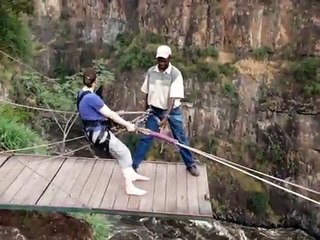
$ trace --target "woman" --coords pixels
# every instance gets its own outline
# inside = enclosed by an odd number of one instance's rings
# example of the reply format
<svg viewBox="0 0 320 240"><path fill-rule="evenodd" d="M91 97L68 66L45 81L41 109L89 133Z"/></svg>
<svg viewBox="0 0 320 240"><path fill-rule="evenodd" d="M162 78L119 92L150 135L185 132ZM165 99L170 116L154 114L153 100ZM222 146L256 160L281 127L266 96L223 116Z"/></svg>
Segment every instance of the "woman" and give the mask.
<svg viewBox="0 0 320 240"><path fill-rule="evenodd" d="M127 146L122 143L109 129L107 119L111 119L115 122L126 127L127 131L134 132L136 129L135 125L121 118L116 112L112 111L94 91L97 86L97 78L96 71L92 68L88 68L84 71L83 78L84 87L78 96L77 108L78 106L79 116L83 123L85 132L89 140L95 145L109 152L118 162L122 170L123 175L125 179L126 188L125 189L127 194L132 195L138 195L140 196L146 194L147 192L138 188L133 185L133 181L140 180L149 180L149 178L140 175L133 170L132 165L132 157L130 151Z"/></svg>

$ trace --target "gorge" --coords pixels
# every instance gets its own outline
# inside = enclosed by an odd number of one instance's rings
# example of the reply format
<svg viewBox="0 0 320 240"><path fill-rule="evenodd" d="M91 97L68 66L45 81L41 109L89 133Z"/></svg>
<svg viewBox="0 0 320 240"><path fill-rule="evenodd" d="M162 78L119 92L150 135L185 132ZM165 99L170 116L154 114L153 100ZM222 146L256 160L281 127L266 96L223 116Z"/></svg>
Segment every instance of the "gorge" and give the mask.
<svg viewBox="0 0 320 240"><path fill-rule="evenodd" d="M106 100L117 110L143 110L143 96L140 92L144 71L154 63L154 52L157 45L165 42L173 48L173 62L182 72L185 78L186 96L184 103L184 111L188 133L194 147L273 175L320 191L319 115L320 73L320 2L315 0L305 1L295 0L191 0L171 1L149 0L34 0L33 16L24 16L33 34L36 52L32 67L54 79L72 75L91 65L93 59L99 59L105 70L115 73L113 82L105 88ZM208 166L211 198L215 219L249 226L270 228L285 227L299 228L316 237L320 237L320 216L319 207L219 165L207 162ZM150 154L150 159L159 158L171 161L179 161L180 157L167 146L159 153L160 144L156 144L156 148ZM307 195L319 199L319 195ZM132 147L135 141L131 138Z"/></svg>

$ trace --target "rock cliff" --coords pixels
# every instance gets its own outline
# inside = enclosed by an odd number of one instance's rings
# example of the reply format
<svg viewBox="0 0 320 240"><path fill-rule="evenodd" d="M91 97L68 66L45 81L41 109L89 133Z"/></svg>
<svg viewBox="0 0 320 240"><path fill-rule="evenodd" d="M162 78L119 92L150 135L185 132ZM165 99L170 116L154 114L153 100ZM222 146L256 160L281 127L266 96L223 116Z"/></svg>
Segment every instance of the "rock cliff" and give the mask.
<svg viewBox="0 0 320 240"><path fill-rule="evenodd" d="M253 49L267 46L273 53L284 49L288 55L294 52L303 55L320 55L319 28L320 24L319 11L319 3L315 0L306 1L292 0L275 1L265 0L186 0L177 2L146 0L111 0L93 1L89 0L79 1L73 0L69 1L61 0L35 0L35 17L30 21L36 40L46 45L39 54L47 61L39 61L37 65L53 75L52 66L56 67L68 63L69 69L78 70L85 63L89 64L92 58L104 56L104 46L111 43L116 38L117 34L127 29L131 29L143 31L151 31L169 37L171 42L183 47L192 45L202 47L215 46L221 53L222 62L234 56L242 58Z"/></svg>
<svg viewBox="0 0 320 240"><path fill-rule="evenodd" d="M221 156L312 188L320 192L319 115L318 83L320 79L318 62L307 69L318 76L316 82L311 82L307 89L294 81L294 77L299 80L301 75L287 73L288 62L299 60L304 57L312 57L316 62L320 54L320 1L282 0L188 0L180 1L140 0L81 0L35 0L35 15L29 22L34 34L34 38L41 43L35 65L41 71L53 76L63 72L69 74L79 71L81 67L90 65L92 59L106 57L118 34L128 30L143 33L151 31L166 38L168 42L178 49L194 48L201 49L215 48L219 54L217 61L221 63L232 63L238 72L230 77L220 79L220 75L215 81L200 81L195 77L186 76L185 83L188 103L184 104L188 130L194 146L200 147ZM315 235L320 236L320 222L319 207L288 195L216 164L209 164L212 201L215 213L220 218L252 225L266 225L298 226ZM114 85L115 92L111 96L116 108L140 109L142 96L139 90L142 83L143 71L137 69L117 76L119 80ZM309 88L309 96L304 95ZM319 196L311 196L320 200Z"/></svg>

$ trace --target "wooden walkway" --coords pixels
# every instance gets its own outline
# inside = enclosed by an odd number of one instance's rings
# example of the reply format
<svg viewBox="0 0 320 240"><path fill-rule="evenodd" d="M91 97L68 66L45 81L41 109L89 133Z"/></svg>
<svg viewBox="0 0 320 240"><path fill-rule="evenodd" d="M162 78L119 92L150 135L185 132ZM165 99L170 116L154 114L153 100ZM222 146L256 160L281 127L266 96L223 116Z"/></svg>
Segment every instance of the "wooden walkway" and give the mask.
<svg viewBox="0 0 320 240"><path fill-rule="evenodd" d="M173 217L195 219L212 219L212 211L210 202L208 198L209 194L206 169L205 165L199 165L200 177L194 177L187 173L185 166L181 163L153 162L144 162L139 169L140 173L149 177L151 181L136 181L135 185L149 192L142 197L126 195L124 191L124 180L116 160L104 159L65 157L52 159L48 156L18 155L10 156L0 154L0 209L19 209L32 210L98 212L108 214L131 215L165 217Z"/></svg>

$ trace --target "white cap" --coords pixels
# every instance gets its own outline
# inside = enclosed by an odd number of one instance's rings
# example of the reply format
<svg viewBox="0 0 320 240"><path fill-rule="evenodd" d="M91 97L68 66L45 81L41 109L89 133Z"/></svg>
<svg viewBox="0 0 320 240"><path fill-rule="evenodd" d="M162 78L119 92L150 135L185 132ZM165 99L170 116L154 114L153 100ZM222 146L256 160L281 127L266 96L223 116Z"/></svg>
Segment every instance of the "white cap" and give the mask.
<svg viewBox="0 0 320 240"><path fill-rule="evenodd" d="M172 52L171 54L171 48L169 46L165 45L162 45L157 48L156 58L160 57L164 58L168 58L170 54L171 56Z"/></svg>

